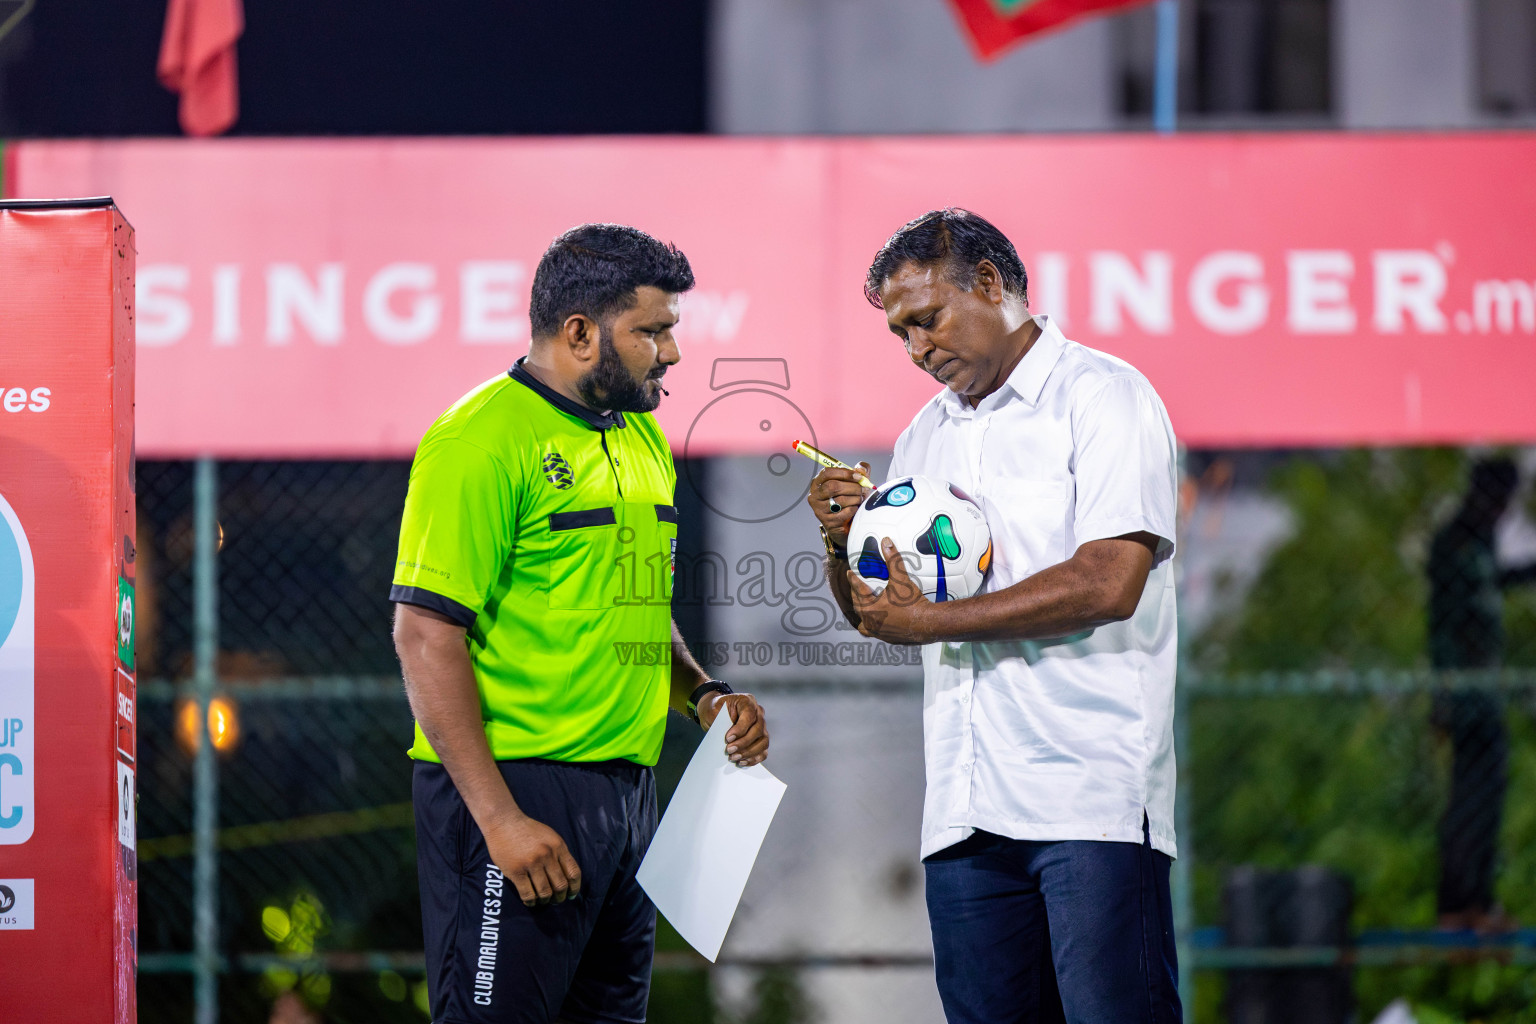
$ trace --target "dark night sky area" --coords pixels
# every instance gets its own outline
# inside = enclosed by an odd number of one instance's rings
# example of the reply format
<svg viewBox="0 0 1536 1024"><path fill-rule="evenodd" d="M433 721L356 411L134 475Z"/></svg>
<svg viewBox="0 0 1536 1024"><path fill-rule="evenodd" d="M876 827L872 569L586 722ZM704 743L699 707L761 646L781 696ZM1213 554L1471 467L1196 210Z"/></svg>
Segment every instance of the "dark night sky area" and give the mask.
<svg viewBox="0 0 1536 1024"><path fill-rule="evenodd" d="M238 46L242 116L231 135L689 133L704 131L706 0L587 0L577 3L471 0L434 4L381 0L365 3L304 0L246 0L247 30ZM0 45L0 137L177 135L176 98L159 85L154 74L166 0L38 0L33 12Z"/></svg>

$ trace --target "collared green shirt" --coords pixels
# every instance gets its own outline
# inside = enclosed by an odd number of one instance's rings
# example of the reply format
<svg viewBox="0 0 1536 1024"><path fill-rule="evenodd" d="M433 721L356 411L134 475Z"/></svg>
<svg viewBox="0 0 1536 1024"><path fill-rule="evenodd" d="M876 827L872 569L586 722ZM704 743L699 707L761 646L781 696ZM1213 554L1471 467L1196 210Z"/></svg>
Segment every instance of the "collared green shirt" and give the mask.
<svg viewBox="0 0 1536 1024"><path fill-rule="evenodd" d="M441 415L420 442L411 472L390 599L435 610L464 625L490 749L497 760L535 757L574 762L623 759L651 766L659 756L669 699L672 577L676 546L675 467L667 440L651 414L596 413L544 386L518 361L511 372L481 384ZM411 757L439 761L417 724Z"/></svg>

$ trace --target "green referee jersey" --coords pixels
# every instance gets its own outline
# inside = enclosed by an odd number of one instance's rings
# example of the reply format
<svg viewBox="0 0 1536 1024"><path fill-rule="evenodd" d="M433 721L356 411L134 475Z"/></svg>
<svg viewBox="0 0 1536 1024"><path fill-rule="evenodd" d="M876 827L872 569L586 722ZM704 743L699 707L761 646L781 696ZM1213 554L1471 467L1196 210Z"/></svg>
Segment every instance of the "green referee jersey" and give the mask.
<svg viewBox="0 0 1536 1024"><path fill-rule="evenodd" d="M676 546L675 467L667 440L651 414L596 413L546 387L518 362L509 373L483 383L446 411L421 439L411 472L390 599L438 611L467 627L467 640L491 751L497 760L536 757L572 762L622 759L653 766L661 747L669 699L672 577ZM411 757L439 761L417 724Z"/></svg>

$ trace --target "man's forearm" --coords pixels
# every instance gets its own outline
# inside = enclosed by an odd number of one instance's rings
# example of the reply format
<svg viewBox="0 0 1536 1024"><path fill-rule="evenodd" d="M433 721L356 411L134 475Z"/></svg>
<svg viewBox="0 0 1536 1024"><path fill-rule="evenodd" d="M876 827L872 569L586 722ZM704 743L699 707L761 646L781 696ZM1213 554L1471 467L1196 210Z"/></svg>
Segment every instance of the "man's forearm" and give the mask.
<svg viewBox="0 0 1536 1024"><path fill-rule="evenodd" d="M1147 579L1156 540L1117 539L1094 542L1066 562L1051 566L1008 588L961 601L934 603L928 609L932 639L948 641L1041 640L1065 637L1129 618L1134 613Z"/></svg>
<svg viewBox="0 0 1536 1024"><path fill-rule="evenodd" d="M707 672L697 663L674 621L671 625L672 633L672 651L670 699L670 708L686 715L686 702L695 689L710 678Z"/></svg>
<svg viewBox="0 0 1536 1024"><path fill-rule="evenodd" d="M1116 620L1108 616L1074 584L1074 575L1067 562L1044 570L1009 588L960 601L936 603L931 610L934 639L954 642L973 641L1053 639L1085 631Z"/></svg>
<svg viewBox="0 0 1536 1024"><path fill-rule="evenodd" d="M707 730L724 710L729 709L727 717L726 754L737 766L746 767L761 762L766 755L768 744L766 721L762 708L750 694L707 692L698 703L696 721ZM687 715L686 706L688 699L699 686L710 680L710 676L693 658L674 620L671 624L672 635L671 708Z"/></svg>
<svg viewBox="0 0 1536 1024"><path fill-rule="evenodd" d="M850 568L850 561L825 558L824 563L826 577L832 591L835 600L846 619L856 629L861 621L853 602L851 586L847 574Z"/></svg>
<svg viewBox="0 0 1536 1024"><path fill-rule="evenodd" d="M408 698L414 716L482 832L488 831L494 822L523 815L496 765L485 735L479 697L469 656L462 642L455 645L410 636L398 645Z"/></svg>

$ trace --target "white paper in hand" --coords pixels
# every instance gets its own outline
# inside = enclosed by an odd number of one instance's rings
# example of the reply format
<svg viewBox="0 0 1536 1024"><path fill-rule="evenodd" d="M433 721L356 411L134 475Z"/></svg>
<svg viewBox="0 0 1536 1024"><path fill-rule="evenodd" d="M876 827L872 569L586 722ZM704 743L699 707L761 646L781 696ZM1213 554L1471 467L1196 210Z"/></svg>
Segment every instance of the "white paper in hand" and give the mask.
<svg viewBox="0 0 1536 1024"><path fill-rule="evenodd" d="M715 961L762 843L786 787L760 764L744 769L731 764L724 750L730 715L722 712L715 720L681 778L639 870L637 880L661 912L682 937L711 962Z"/></svg>

